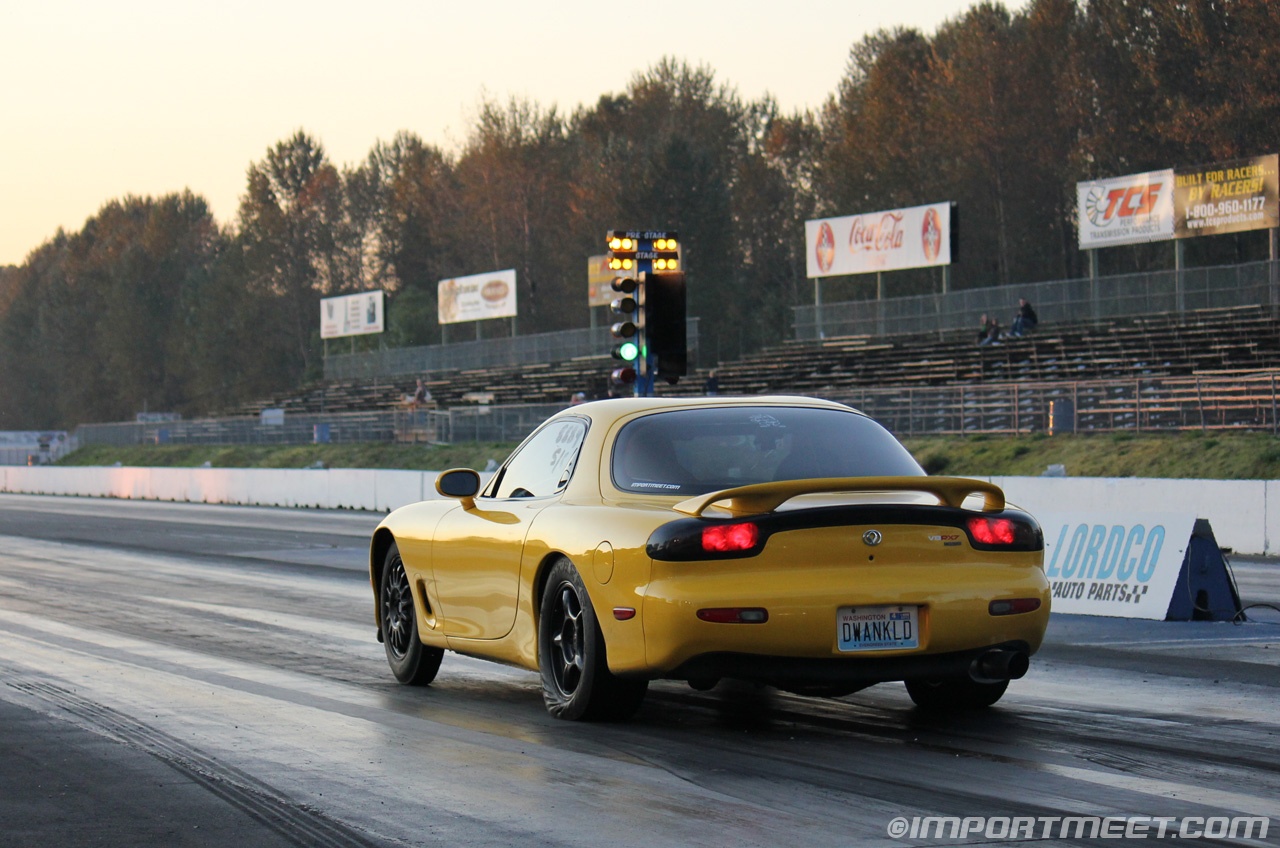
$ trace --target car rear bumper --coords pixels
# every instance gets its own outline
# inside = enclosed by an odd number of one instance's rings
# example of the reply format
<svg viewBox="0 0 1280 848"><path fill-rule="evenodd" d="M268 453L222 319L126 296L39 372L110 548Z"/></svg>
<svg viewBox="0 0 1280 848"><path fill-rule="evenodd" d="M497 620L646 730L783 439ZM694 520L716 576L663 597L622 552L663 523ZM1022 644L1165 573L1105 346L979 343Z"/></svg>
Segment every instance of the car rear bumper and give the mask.
<svg viewBox="0 0 1280 848"><path fill-rule="evenodd" d="M702 654L692 658L663 676L668 679L695 681L712 681L722 678L738 679L787 689L820 687L869 686L878 683L918 678L927 679L972 676L977 660L992 651L1011 651L1029 654L1032 650L1026 642L1014 640L963 651L933 654L918 654L851 659L847 657L815 659L723 652Z"/></svg>

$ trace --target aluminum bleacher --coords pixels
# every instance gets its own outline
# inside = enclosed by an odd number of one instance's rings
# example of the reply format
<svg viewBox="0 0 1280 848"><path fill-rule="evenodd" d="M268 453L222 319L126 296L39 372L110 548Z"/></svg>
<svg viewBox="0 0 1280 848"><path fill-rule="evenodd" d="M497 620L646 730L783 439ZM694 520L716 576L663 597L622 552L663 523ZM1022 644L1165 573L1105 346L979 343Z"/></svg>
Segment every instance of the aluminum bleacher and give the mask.
<svg viewBox="0 0 1280 848"><path fill-rule="evenodd" d="M1240 426L1269 418L1257 410L1275 405L1260 383L1261 375L1280 375L1280 319L1267 307L1251 306L1068 324L1042 324L1033 334L979 347L976 330L880 338L862 335L781 344L717 366L721 394L802 394L875 404L878 417L905 421L909 430L1015 432L1037 427L1050 397L1066 398L1055 386L1088 384L1083 400L1090 411L1083 420L1099 427ZM608 395L608 374L618 364L603 354L555 362L422 374L439 409L471 405L566 404L575 392L584 392L590 399ZM333 381L306 386L293 394L249 404L235 411L245 416L273 406L292 414L404 409L417 375L394 379ZM658 385L658 395L700 395L708 368L696 369L676 386ZM1207 384L1226 392L1207 407L1203 406ZM925 401L927 389L955 389L942 400ZM1150 397L1155 379L1172 387L1158 398ZM1021 384L1038 386L1036 397L1007 389ZM1232 374L1249 386L1231 394ZM1197 393L1202 406L1189 413L1188 399ZM1074 404L1080 397L1080 388L1071 389ZM1107 386L1123 388L1108 397Z"/></svg>

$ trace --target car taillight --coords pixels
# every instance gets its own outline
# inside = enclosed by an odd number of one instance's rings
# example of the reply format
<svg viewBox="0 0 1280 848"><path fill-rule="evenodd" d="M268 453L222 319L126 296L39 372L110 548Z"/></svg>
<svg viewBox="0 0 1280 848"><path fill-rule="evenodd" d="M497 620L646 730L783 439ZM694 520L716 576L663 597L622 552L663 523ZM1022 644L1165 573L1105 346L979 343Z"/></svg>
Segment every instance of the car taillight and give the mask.
<svg viewBox="0 0 1280 848"><path fill-rule="evenodd" d="M969 531L974 541L983 545L1002 546L1011 546L1016 542L1018 529L1013 520L1006 518L991 518L979 516L968 519L967 523Z"/></svg>
<svg viewBox="0 0 1280 848"><path fill-rule="evenodd" d="M702 531L702 546L704 551L721 553L726 552L750 550L757 545L759 538L759 529L755 523L746 522L741 523L707 526Z"/></svg>
<svg viewBox="0 0 1280 848"><path fill-rule="evenodd" d="M1020 598L1005 600L994 600L989 603L989 615L996 616L1018 614L1036 611L1040 608L1041 602L1039 598Z"/></svg>

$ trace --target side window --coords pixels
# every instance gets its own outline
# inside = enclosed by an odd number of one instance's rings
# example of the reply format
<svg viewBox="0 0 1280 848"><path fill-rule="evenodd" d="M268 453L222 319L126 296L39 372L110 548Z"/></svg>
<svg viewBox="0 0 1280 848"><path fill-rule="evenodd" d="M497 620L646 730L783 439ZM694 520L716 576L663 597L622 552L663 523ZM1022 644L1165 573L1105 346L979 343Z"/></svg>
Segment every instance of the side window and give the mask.
<svg viewBox="0 0 1280 848"><path fill-rule="evenodd" d="M572 475L586 431L586 423L579 419L568 419L550 424L542 429L514 455L505 467L492 496L497 498L542 497L555 494L564 488Z"/></svg>

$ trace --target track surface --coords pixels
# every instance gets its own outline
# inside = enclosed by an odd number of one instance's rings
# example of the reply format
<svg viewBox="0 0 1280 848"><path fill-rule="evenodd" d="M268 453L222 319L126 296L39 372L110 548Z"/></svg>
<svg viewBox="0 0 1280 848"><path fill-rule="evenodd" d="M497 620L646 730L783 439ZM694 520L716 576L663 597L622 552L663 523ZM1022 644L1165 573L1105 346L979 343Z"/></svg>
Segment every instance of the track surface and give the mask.
<svg viewBox="0 0 1280 848"><path fill-rule="evenodd" d="M1280 615L1260 608L1248 624L1161 623L1055 615L1046 646L996 709L947 721L921 716L898 685L882 685L837 701L729 689L700 694L677 684L655 684L638 718L629 724L596 726L558 722L544 714L537 675L448 654L435 685L421 690L395 685L376 640L364 556L376 515L0 495L0 846L156 845L455 846L825 846L990 843L980 832L963 839L891 839L885 828L898 816L1270 816L1273 824L1263 844L1280 844ZM1246 602L1280 603L1280 565L1237 559L1236 572Z"/></svg>

